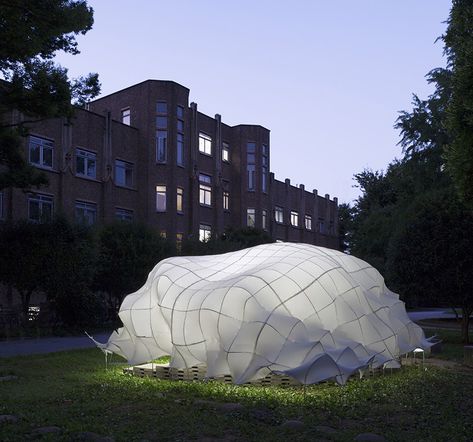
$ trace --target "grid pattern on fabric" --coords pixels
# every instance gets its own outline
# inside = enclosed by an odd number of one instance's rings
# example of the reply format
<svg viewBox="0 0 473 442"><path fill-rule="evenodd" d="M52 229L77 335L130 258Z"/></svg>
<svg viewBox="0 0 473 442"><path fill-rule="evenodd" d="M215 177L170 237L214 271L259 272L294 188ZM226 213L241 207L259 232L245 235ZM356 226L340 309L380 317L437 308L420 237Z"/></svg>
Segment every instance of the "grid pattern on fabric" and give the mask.
<svg viewBox="0 0 473 442"><path fill-rule="evenodd" d="M145 285L138 291L126 297L120 309L120 318L125 326L113 334L103 348L124 356L131 364L144 363L164 355L171 355L171 367L185 369L194 366L205 366L208 377L228 375L238 384L262 378L272 373L290 376L300 382L309 384L331 379L343 385L352 374L371 368L397 366L399 357L417 347L429 347L422 329L409 320L403 302L385 286L382 276L366 262L338 251L306 244L273 243L220 255L170 258L162 261L151 272Z"/></svg>

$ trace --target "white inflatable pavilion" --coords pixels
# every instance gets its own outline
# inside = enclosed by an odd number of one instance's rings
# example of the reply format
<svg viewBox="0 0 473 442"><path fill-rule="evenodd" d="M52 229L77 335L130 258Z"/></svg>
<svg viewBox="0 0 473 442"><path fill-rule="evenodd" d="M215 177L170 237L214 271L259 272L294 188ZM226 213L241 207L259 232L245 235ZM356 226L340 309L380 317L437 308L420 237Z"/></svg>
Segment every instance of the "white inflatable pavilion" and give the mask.
<svg viewBox="0 0 473 442"><path fill-rule="evenodd" d="M273 243L221 255L170 258L162 261L152 270L144 287L124 299L119 314L124 326L112 334L106 344L98 344L103 350L121 355L131 364L148 362L164 355L171 355L171 367L186 368L196 365L206 365L208 378L229 374L237 384L263 377L270 373L286 374L306 384L332 379L343 385L350 375L368 367L399 367L399 356L415 349L431 347L421 328L408 319L404 305L397 295L388 290L380 273L362 260L335 250L305 244Z"/></svg>

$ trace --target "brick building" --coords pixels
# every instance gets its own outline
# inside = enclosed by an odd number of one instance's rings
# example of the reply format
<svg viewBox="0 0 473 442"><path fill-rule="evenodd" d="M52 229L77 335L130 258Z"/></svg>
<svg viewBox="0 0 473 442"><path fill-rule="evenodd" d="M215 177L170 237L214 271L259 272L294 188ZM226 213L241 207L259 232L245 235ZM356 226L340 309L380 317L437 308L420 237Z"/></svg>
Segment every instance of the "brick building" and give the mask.
<svg viewBox="0 0 473 442"><path fill-rule="evenodd" d="M141 221L179 242L190 236L206 239L212 234L222 233L229 226L236 228L251 226L267 230L275 240L305 242L334 248L338 247L337 200L319 196L316 190L308 193L302 185L295 187L290 184L290 180L278 181L270 171L270 131L259 125L227 126L218 114L213 118L199 112L195 103L188 104L190 90L172 81L148 80L91 102L88 110L78 109L72 122L53 118L30 126L30 134L25 140L25 151L30 163L45 171L50 183L48 187L28 194L11 188L0 193L0 216L4 219L27 218L37 222L53 213L62 213L69 218L89 223L107 223L117 219ZM12 120L21 116L13 115Z"/></svg>

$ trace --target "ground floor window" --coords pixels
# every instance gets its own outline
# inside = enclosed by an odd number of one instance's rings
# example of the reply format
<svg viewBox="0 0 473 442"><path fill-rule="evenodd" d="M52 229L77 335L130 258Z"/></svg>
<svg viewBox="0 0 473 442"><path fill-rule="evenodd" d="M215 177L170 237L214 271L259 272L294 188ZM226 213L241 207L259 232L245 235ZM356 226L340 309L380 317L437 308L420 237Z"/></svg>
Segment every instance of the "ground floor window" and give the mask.
<svg viewBox="0 0 473 442"><path fill-rule="evenodd" d="M30 221L36 222L47 221L51 220L53 212L53 197L48 195L38 194L33 194L28 197L28 217Z"/></svg>
<svg viewBox="0 0 473 442"><path fill-rule="evenodd" d="M97 216L97 204L93 203L81 201L76 201L75 208L76 220L87 225L95 224Z"/></svg>
<svg viewBox="0 0 473 442"><path fill-rule="evenodd" d="M210 240L211 236L211 226L206 224L200 224L199 229L199 240L202 242L206 242Z"/></svg>

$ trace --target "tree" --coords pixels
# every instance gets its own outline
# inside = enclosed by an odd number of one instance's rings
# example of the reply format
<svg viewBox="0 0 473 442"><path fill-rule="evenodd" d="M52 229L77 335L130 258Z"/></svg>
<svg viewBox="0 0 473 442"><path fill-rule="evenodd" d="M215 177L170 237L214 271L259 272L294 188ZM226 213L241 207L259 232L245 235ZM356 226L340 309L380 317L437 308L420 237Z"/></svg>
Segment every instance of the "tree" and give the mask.
<svg viewBox="0 0 473 442"><path fill-rule="evenodd" d="M95 278L94 287L109 295L109 303L112 309L116 309L126 295L139 289L145 282L149 273L158 262L174 254L174 247L166 240L153 231L143 225L132 223L118 222L105 227L99 232L98 241L98 258L97 271Z"/></svg>
<svg viewBox="0 0 473 442"><path fill-rule="evenodd" d="M447 22L448 26L445 34L442 38L445 44L444 49L447 59L447 65L452 73L452 96L448 108L447 127L452 136L446 152L447 167L451 174L460 197L466 204L473 208L473 4L468 0L453 0L451 11Z"/></svg>
<svg viewBox="0 0 473 442"><path fill-rule="evenodd" d="M71 81L67 75L67 69L55 64L52 60L56 52L60 50L71 54L79 53L76 40L77 34L84 34L91 29L93 22L93 11L84 0L7 0L0 0L0 74L6 80L0 83L0 131L0 165L4 169L0 174L0 190L5 187L14 187L25 188L47 184L45 176L29 165L21 152L21 137L27 134L29 123L48 118L61 117L71 118L74 111L74 105L81 105L97 95L100 90L97 73L91 74ZM12 123L9 113L15 111L21 113L23 119Z"/></svg>

